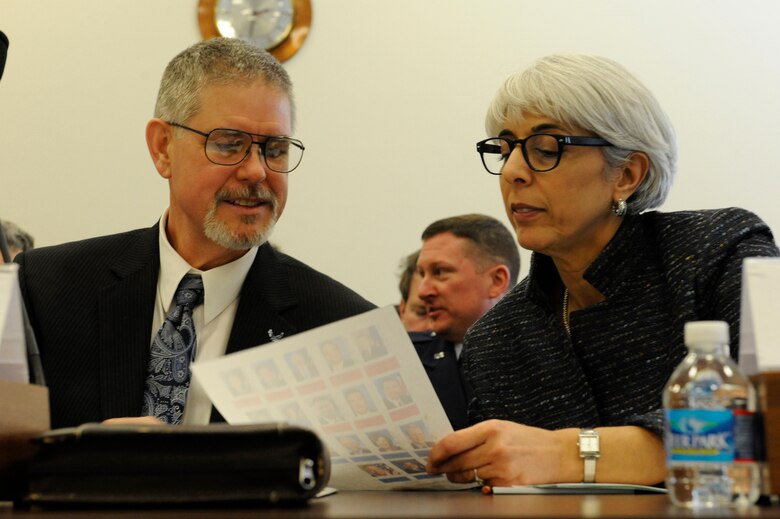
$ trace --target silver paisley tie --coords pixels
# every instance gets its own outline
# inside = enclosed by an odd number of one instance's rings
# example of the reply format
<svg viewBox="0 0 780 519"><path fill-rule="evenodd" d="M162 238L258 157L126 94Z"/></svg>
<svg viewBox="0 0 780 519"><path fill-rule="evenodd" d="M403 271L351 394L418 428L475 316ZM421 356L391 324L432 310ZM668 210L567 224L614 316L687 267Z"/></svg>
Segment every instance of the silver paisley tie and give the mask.
<svg viewBox="0 0 780 519"><path fill-rule="evenodd" d="M203 302L203 284L200 276L189 274L182 279L175 293L175 305L166 318L152 342L147 377L145 386L142 416L154 416L170 424L181 423L190 383L190 363L195 358L196 344L196 335L192 317L192 309Z"/></svg>

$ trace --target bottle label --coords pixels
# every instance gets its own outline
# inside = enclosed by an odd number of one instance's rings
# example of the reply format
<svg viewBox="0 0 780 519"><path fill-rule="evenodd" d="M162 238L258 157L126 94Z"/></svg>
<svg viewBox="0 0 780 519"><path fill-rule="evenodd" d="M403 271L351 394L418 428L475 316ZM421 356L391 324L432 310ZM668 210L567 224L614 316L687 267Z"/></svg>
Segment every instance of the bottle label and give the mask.
<svg viewBox="0 0 780 519"><path fill-rule="evenodd" d="M706 462L731 463L735 459L734 436L734 418L732 410L678 409L670 409L666 410L667 428L666 446L668 462Z"/></svg>
<svg viewBox="0 0 780 519"><path fill-rule="evenodd" d="M734 416L735 460L737 463L742 462L751 462L755 461L754 433L755 423L755 417L753 412L746 410L737 409L733 410Z"/></svg>

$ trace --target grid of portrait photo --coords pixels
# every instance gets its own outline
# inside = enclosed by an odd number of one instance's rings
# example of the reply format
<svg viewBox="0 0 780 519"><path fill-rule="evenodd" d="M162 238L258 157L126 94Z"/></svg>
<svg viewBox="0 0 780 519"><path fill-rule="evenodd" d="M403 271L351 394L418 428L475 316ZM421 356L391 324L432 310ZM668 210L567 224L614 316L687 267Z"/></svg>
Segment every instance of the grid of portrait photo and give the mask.
<svg viewBox="0 0 780 519"><path fill-rule="evenodd" d="M439 478L425 473L425 461L434 440L425 422L419 406L411 394L397 357L392 353L377 326L369 326L318 340L316 345L282 350L281 354L232 367L219 374L233 399L232 405L243 414L242 423L281 421L316 430L328 446L334 468L348 464L356 467L378 482L388 483Z"/></svg>

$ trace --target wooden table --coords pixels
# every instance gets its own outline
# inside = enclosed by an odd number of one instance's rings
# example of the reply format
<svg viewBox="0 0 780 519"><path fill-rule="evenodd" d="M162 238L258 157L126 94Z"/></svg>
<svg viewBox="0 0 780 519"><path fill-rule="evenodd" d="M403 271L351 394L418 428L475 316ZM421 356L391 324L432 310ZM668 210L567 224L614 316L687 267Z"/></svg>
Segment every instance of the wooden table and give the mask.
<svg viewBox="0 0 780 519"><path fill-rule="evenodd" d="M362 492L344 492L312 501L307 506L291 507L203 507L155 509L131 509L27 510L0 508L0 519L23 518L27 519L61 517L77 519L92 519L100 517L167 518L210 519L248 517L370 519L424 518L552 518L644 518L695 517L699 519L733 517L772 518L780 519L780 506L776 503L772 506L756 506L742 510L708 510L694 512L673 507L665 495L483 495L475 491L432 492L428 491L366 491Z"/></svg>

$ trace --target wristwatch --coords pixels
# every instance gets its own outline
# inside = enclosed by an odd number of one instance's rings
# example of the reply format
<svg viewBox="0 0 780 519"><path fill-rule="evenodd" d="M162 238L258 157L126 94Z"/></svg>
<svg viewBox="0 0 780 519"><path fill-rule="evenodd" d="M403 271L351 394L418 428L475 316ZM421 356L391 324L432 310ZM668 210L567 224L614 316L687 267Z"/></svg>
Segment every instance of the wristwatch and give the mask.
<svg viewBox="0 0 780 519"><path fill-rule="evenodd" d="M599 433L592 429L582 429L579 433L578 443L579 451L579 456L584 459L584 473L583 482L592 484L595 480L596 468L596 459L600 457L600 452Z"/></svg>

